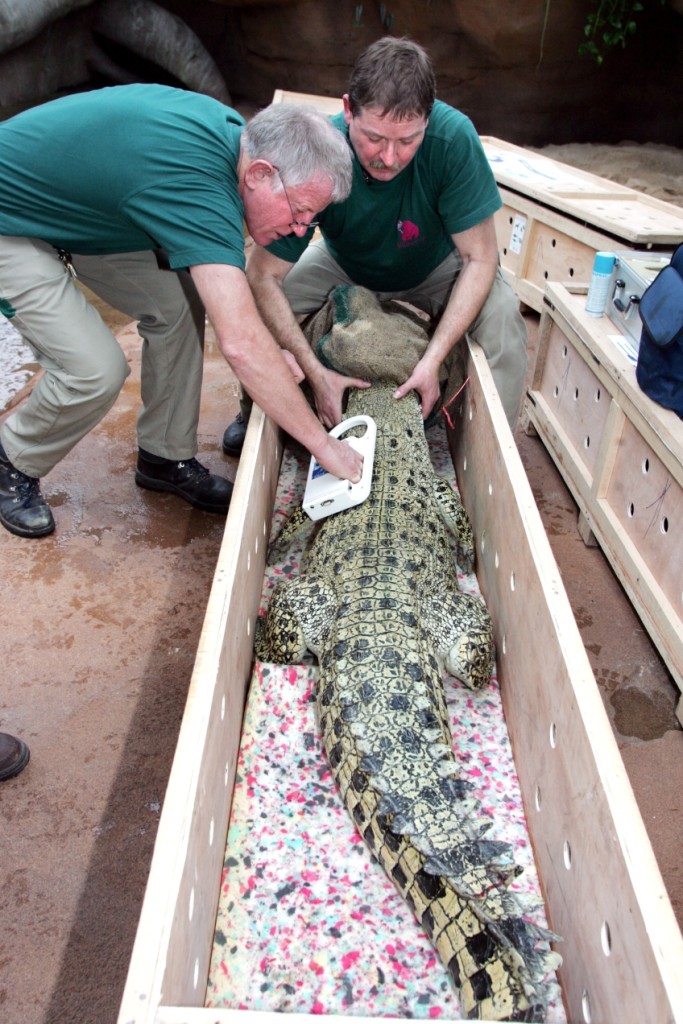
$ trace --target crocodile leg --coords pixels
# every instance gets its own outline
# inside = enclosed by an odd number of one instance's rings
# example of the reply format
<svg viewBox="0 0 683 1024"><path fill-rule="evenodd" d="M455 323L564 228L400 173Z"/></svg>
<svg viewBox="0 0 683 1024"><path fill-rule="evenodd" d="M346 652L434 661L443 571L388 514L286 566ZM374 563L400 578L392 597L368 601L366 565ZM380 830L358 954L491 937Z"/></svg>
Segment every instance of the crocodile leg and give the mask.
<svg viewBox="0 0 683 1024"><path fill-rule="evenodd" d="M489 683L494 666L493 649L493 629L489 613L483 604L475 597L458 592L449 591L425 594L420 603L420 611L422 622L432 642L432 648L448 672L472 690L479 689Z"/></svg>
<svg viewBox="0 0 683 1024"><path fill-rule="evenodd" d="M283 664L292 664L301 660L307 649L317 655L333 623L337 602L332 587L321 578L313 574L278 583L272 593L267 619L259 621L255 639L255 652L259 660Z"/></svg>
<svg viewBox="0 0 683 1024"><path fill-rule="evenodd" d="M446 527L456 539L457 562L464 573L474 572L475 551L471 524L468 516L462 504L459 493L454 490L447 481L440 478L435 475L433 483L433 494L438 512Z"/></svg>

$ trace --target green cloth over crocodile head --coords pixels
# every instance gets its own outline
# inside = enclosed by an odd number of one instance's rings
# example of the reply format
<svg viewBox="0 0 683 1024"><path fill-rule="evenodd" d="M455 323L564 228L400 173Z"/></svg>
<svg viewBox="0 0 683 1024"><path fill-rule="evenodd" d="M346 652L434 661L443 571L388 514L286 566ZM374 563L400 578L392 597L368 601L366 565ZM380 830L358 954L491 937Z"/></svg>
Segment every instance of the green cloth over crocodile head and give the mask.
<svg viewBox="0 0 683 1024"><path fill-rule="evenodd" d="M381 302L375 294L362 287L341 285L334 288L322 309L309 317L302 326L305 334L323 365L340 373L379 383L401 383L409 377L425 351L430 340L431 326L429 320L405 304L392 300ZM448 375L443 365L440 374L441 384L445 383Z"/></svg>

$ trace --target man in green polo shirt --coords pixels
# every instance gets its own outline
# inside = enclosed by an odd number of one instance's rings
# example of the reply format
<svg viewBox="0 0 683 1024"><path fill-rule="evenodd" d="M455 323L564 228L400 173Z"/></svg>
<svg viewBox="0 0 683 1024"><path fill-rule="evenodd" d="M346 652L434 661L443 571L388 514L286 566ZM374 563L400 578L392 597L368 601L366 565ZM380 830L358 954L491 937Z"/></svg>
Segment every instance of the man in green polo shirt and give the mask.
<svg viewBox="0 0 683 1024"><path fill-rule="evenodd" d="M255 249L246 272L264 319L283 348L293 353L312 388L319 417L329 428L340 420L344 391L352 382L319 363L298 326L296 317L320 308L335 285L359 285L374 291L382 299L403 299L428 313L436 325L428 347L412 374L395 392L398 400L414 388L420 395L425 419L439 400L439 367L445 362L447 369L453 349L467 332L484 350L510 426L516 422L527 364L527 332L515 295L500 273L493 215L502 205L497 185L472 122L459 111L435 99L435 79L427 52L409 40L385 37L372 44L360 57L352 74L343 112L331 119L353 152L353 186L347 201L327 208L318 218L322 239L311 244L312 232ZM238 419L225 430L224 451L235 455L241 450L249 404L246 399Z"/></svg>
<svg viewBox="0 0 683 1024"><path fill-rule="evenodd" d="M325 468L342 479L359 480L363 461L349 445L331 438L305 401L294 377L299 368L280 349L259 316L245 275L244 222L255 242L263 247L291 233L304 236L313 217L329 203L345 199L350 189L351 159L347 145L327 119L306 108L288 105L266 107L246 125L237 112L206 96L158 85L129 85L70 96L30 109L0 124L0 311L19 329L44 371L28 398L9 417L0 431L0 521L12 533L26 537L46 536L56 527L38 483L111 408L129 371L123 352L79 287L76 278L117 309L137 320L143 341L141 377L142 406L137 425L139 451L135 480L143 488L174 493L202 510L226 514L232 490L231 482L210 473L196 459L205 315L212 320L219 347L244 387L273 419L311 451Z"/></svg>

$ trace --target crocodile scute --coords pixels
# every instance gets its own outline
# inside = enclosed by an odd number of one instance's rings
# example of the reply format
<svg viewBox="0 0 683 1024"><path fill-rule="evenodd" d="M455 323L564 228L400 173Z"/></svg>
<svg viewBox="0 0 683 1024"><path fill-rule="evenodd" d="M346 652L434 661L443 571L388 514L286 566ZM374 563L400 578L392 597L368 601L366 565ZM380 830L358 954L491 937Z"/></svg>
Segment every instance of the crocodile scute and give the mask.
<svg viewBox="0 0 683 1024"><path fill-rule="evenodd" d="M396 402L393 386L378 385L366 390L351 390L346 416L371 415L377 423L377 441L371 494L363 504L324 519L307 551L299 577L275 586L266 619L257 632L256 654L261 660L283 663L299 661L307 648L319 658L317 707L324 748L341 795L354 824L427 933L458 990L463 1013L470 1019L540 1021L545 1017L544 977L561 962L548 944L555 936L526 920L527 909L508 884L519 873L508 845L485 837L493 822L483 816L468 784L458 778L442 681L444 668L473 690L489 683L494 661L492 622L482 601L460 591L448 531L455 533L458 563L468 572L474 565L472 530L457 493L432 470L419 404L414 393Z"/></svg>

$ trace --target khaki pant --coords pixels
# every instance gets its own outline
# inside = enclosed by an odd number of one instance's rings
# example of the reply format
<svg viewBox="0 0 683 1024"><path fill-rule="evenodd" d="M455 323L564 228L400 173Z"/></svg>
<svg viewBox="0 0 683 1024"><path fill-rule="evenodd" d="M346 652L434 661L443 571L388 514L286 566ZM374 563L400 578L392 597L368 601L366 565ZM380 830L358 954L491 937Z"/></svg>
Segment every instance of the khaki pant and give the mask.
<svg viewBox="0 0 683 1024"><path fill-rule="evenodd" d="M38 479L47 473L100 421L114 403L130 370L120 346L93 306L87 300L52 247L38 239L0 236L0 297L3 309L34 353L44 372L26 402L10 415L2 430L2 441L9 458L19 470ZM115 308L137 321L142 341L141 386L142 406L137 425L138 446L153 454L174 460L189 459L197 453L196 437L203 366L204 310L188 273L160 269L153 251L96 256L72 255L79 281Z"/></svg>

